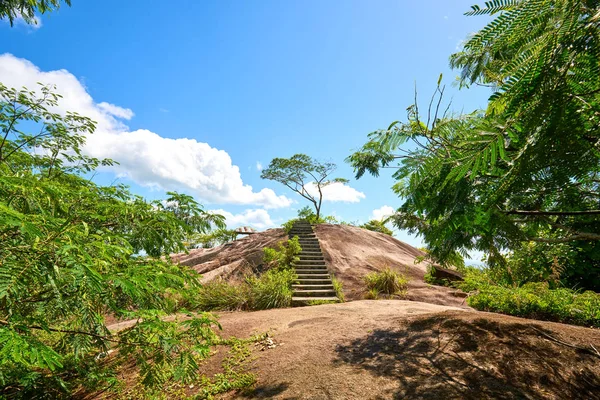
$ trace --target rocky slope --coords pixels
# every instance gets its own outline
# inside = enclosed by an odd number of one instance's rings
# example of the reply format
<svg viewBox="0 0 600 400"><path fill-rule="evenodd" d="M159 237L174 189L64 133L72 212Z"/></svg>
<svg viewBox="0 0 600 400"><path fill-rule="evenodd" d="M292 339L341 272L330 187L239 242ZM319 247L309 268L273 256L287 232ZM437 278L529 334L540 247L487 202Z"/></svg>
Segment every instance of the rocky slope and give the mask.
<svg viewBox="0 0 600 400"><path fill-rule="evenodd" d="M367 273L384 269L388 267L403 273L410 278L407 300L459 307L466 307L464 299L458 291L448 288L428 285L422 281L428 266L427 262L415 263L416 257L424 255L421 251L390 236L356 227L345 225L322 224L314 227L314 231L319 239L329 271L342 281L345 295L347 300L361 299L364 294L363 278ZM262 258L262 249L267 246L275 247L278 242L288 239L283 229L271 229L264 232L253 234L226 245L210 249L196 249L187 254L173 256L174 260L190 267L202 274L205 282L218 277L235 280L247 272L259 268Z"/></svg>

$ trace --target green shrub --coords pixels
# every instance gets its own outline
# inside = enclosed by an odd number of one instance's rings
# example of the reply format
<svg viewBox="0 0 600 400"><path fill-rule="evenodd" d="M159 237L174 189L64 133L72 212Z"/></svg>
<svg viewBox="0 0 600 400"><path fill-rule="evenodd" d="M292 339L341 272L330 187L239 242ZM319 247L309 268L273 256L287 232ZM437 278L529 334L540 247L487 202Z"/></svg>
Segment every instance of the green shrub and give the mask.
<svg viewBox="0 0 600 400"><path fill-rule="evenodd" d="M332 275L331 278L334 289L338 298L340 302L345 302L345 297L343 291L343 286L342 282Z"/></svg>
<svg viewBox="0 0 600 400"><path fill-rule="evenodd" d="M377 289L373 288L371 288L365 293L364 298L366 299L370 299L375 300L379 298L379 292Z"/></svg>
<svg viewBox="0 0 600 400"><path fill-rule="evenodd" d="M432 285L438 285L438 281L437 280L434 276L433 273L433 268L428 266L426 274L424 276L424 282L425 282Z"/></svg>
<svg viewBox="0 0 600 400"><path fill-rule="evenodd" d="M291 269L284 269L282 270L270 270L261 275L259 278L253 277L247 278L247 282L250 288L251 298L251 308L254 310L289 307L292 300L292 285L297 278L295 271Z"/></svg>
<svg viewBox="0 0 600 400"><path fill-rule="evenodd" d="M312 225L328 223L333 224L341 223L333 216L326 216L317 218L315 212L310 209L307 205L298 211L298 217L290 220L281 225L286 233L290 232L295 222L300 221L307 222Z"/></svg>
<svg viewBox="0 0 600 400"><path fill-rule="evenodd" d="M250 290L246 284L234 285L219 279L205 284L190 297L190 304L195 309L205 311L218 310L222 311L227 310L239 310L248 308L250 301Z"/></svg>
<svg viewBox="0 0 600 400"><path fill-rule="evenodd" d="M292 290L292 285L297 278L291 263L296 260L301 249L297 236L287 241L286 245L279 243L279 249L265 248L263 261L270 269L259 276L248 276L243 283L237 285L228 283L221 279L215 280L203 285L200 289L187 291L185 302L192 309L205 311L216 310L259 310L263 309L287 307L291 306ZM179 299L172 299L175 301L184 302Z"/></svg>
<svg viewBox="0 0 600 400"><path fill-rule="evenodd" d="M376 232L383 233L390 236L393 236L393 231L386 227L386 226L384 221L375 220L371 220L366 223L359 226L361 228Z"/></svg>
<svg viewBox="0 0 600 400"><path fill-rule="evenodd" d="M290 234L289 233L293 227L293 226L297 220L298 219L292 219L290 220L289 220L283 224L282 223L282 227L286 233L286 234Z"/></svg>
<svg viewBox="0 0 600 400"><path fill-rule="evenodd" d="M581 293L566 288L550 289L548 283L529 283L517 288L504 287L486 284L480 287L478 291L467 299L467 303L473 308L484 311L497 312L522 317L600 327L600 294L589 291Z"/></svg>
<svg viewBox="0 0 600 400"><path fill-rule="evenodd" d="M404 275L389 268L387 268L379 272L373 272L365 276L364 280L368 290L374 293L373 290L377 292L377 295L381 294L389 296L397 294L405 294L407 287L408 280Z"/></svg>
<svg viewBox="0 0 600 400"><path fill-rule="evenodd" d="M456 282L456 286L466 293L472 292L478 290L492 286L497 285L490 277L487 270L483 270L475 268L469 268L464 270L463 281L461 282Z"/></svg>
<svg viewBox="0 0 600 400"><path fill-rule="evenodd" d="M269 247L263 249L264 254L263 263L270 268L283 269L288 269L292 267L293 262L299 260L298 256L302 250L300 245L298 236L295 236L287 241L285 246L283 242L278 244L278 249L268 248Z"/></svg>

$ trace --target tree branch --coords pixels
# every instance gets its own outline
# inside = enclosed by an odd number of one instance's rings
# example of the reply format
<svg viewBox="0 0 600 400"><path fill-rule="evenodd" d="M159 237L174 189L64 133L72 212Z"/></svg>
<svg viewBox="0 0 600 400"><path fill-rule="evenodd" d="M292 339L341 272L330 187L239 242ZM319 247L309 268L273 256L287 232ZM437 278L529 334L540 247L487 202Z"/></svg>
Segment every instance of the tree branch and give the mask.
<svg viewBox="0 0 600 400"><path fill-rule="evenodd" d="M539 215L541 216L556 215L560 216L565 215L600 215L600 210L573 211L567 211L563 212L557 211L537 211L515 210L511 210L509 211L502 211L502 213L509 215Z"/></svg>

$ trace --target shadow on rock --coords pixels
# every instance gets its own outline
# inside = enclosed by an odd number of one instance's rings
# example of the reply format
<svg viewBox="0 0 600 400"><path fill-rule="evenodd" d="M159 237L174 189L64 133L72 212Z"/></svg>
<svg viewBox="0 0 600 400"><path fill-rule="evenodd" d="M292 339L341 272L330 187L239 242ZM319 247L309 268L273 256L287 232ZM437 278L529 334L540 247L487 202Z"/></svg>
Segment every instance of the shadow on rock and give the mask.
<svg viewBox="0 0 600 400"><path fill-rule="evenodd" d="M256 387L251 390L244 392L242 396L243 398L258 399L269 399L281 394L287 390L289 386L287 383L278 383L280 384L266 385L261 385ZM291 397L288 399L293 400Z"/></svg>
<svg viewBox="0 0 600 400"><path fill-rule="evenodd" d="M349 345L337 345L337 363L352 364L365 369L377 376L396 378L400 384L394 398L422 399L600 399L600 358L553 341L540 332L555 337L554 333L533 325L509 323L500 323L484 319L469 321L461 319L436 316L407 322L404 328L389 330L376 330L367 336L353 341Z"/></svg>

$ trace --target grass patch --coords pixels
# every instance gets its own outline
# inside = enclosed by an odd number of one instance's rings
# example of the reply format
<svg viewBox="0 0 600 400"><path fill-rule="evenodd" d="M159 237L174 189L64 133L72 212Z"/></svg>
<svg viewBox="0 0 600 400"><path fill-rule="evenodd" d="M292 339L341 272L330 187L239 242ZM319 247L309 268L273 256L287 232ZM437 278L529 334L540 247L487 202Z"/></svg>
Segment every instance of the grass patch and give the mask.
<svg viewBox="0 0 600 400"><path fill-rule="evenodd" d="M311 306L329 304L336 304L341 302L338 300L311 300L306 303Z"/></svg>
<svg viewBox="0 0 600 400"><path fill-rule="evenodd" d="M241 310L249 308L250 299L250 288L245 284L240 284L236 285L230 284L221 279L217 279L203 285L201 289L195 292L190 298L191 308L204 311L219 310Z"/></svg>
<svg viewBox="0 0 600 400"><path fill-rule="evenodd" d="M477 310L493 312L534 319L545 320L588 326L600 327L600 294L591 291L587 291L582 293L566 288L550 289L548 283L539 282L537 283L529 283L517 288L491 285L480 286L477 291L467 299L467 303Z"/></svg>
<svg viewBox="0 0 600 400"><path fill-rule="evenodd" d="M405 296L407 289L408 279L401 273L391 270L389 267L379 272L374 272L370 273L363 278L367 288L366 298L375 299L381 296L390 297L394 295Z"/></svg>
<svg viewBox="0 0 600 400"><path fill-rule="evenodd" d="M221 363L222 372L216 374L212 377L201 376L196 380L185 384L169 382L157 389L149 388L139 383L127 389L123 389L114 395L117 400L135 400L139 399L168 400L213 399L218 395L234 390L250 389L256 382L256 375L249 372L249 365L252 360L252 351L250 345L259 342L264 339L266 335L256 335L246 339L232 338L218 340L214 345L228 347L227 354Z"/></svg>
<svg viewBox="0 0 600 400"><path fill-rule="evenodd" d="M251 275L247 276L243 282L238 284L231 284L221 279L209 282L196 291L187 293L186 302L192 310L210 311L255 310L290 307L292 298L292 284L296 281L297 276L292 265L301 251L298 237L296 236L292 239L288 240L286 244L280 242L278 249L264 248L263 265L269 269L259 276Z"/></svg>
<svg viewBox="0 0 600 400"><path fill-rule="evenodd" d="M266 309L290 307L292 299L292 284L297 278L295 271L287 268L282 270L270 270L261 275L259 278L253 277L247 279L247 283L249 287L250 297L249 302L251 310L262 310Z"/></svg>
<svg viewBox="0 0 600 400"><path fill-rule="evenodd" d="M242 284L230 284L221 279L210 282L204 285L190 297L189 303L192 310L213 311L256 310L275 308L282 308L291 306L292 292L292 285L297 278L295 271L288 269L273 269L267 271L258 277L254 276L248 276Z"/></svg>
<svg viewBox="0 0 600 400"><path fill-rule="evenodd" d="M373 288L367 291L364 296L365 299L375 300L379 298L379 292L377 289Z"/></svg>
<svg viewBox="0 0 600 400"><path fill-rule="evenodd" d="M339 302L345 302L345 297L343 291L343 285L341 281L339 280L332 274L331 277L332 283L337 296L339 300Z"/></svg>

